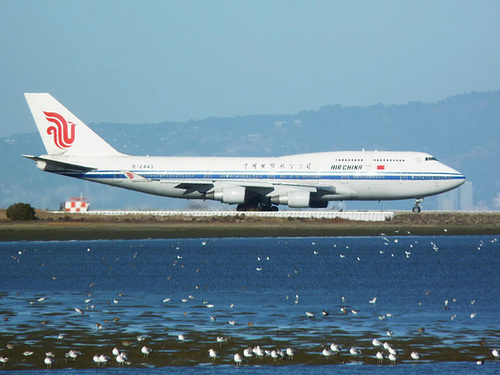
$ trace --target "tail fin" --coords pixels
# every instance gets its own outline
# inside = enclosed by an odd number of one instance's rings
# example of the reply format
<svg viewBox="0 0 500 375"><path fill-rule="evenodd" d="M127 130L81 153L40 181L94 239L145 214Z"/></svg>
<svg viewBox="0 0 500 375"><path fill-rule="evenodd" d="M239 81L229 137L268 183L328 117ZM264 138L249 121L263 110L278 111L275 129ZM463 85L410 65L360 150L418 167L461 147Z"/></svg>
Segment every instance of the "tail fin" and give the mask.
<svg viewBox="0 0 500 375"><path fill-rule="evenodd" d="M117 155L121 154L111 146L48 93L26 93L25 96L42 139L45 147L49 155L86 155L91 156Z"/></svg>

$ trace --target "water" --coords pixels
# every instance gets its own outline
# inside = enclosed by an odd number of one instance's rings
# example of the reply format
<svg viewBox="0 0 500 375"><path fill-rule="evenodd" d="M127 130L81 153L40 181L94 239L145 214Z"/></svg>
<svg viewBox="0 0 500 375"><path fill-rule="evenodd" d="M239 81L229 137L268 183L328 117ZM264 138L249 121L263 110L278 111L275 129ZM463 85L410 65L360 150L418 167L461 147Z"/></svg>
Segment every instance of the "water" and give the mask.
<svg viewBox="0 0 500 375"><path fill-rule="evenodd" d="M500 347L500 300L499 243L494 236L401 237L220 239L44 242L22 242L0 243L1 262L0 267L0 355L9 357L4 370L44 370L45 352L51 350L57 359L54 369L72 369L71 373L93 373L97 367L92 360L93 354L107 354L111 359L105 371L112 373L120 370L110 350L116 346L128 353L132 372L155 373L161 371L206 373L235 371L233 355L247 347L261 346L268 350L292 347L298 352L293 359L278 360L250 358L238 370L278 374L289 371L319 374L334 371L342 373L377 373L392 371L411 373L473 372L494 373L499 370L500 361L494 361L490 350ZM399 349L396 366L386 358L381 366L374 355L378 350L372 343L374 337ZM324 358L320 352L333 342L340 343L344 348L340 355ZM73 362L66 362L64 356L72 348L83 353ZM143 344L152 347L154 353L146 358L139 352ZM208 357L208 348L216 349L220 356L213 362ZM417 362L410 358L411 351L420 352L424 357ZM350 346L362 349L359 357L348 354ZM35 353L27 358L21 354L29 349ZM476 366L476 359L485 359L484 366ZM228 341L217 343L217 336L222 336ZM178 338L179 334L186 335L183 343ZM307 317L306 312L314 313L314 318Z"/></svg>

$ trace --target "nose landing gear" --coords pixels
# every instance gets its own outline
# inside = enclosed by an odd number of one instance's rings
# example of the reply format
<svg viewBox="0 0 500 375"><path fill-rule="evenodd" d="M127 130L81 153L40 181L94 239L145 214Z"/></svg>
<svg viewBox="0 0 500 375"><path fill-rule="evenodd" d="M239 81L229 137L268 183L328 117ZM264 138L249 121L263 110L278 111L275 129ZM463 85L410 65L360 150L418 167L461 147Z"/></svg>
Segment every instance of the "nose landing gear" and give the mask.
<svg viewBox="0 0 500 375"><path fill-rule="evenodd" d="M415 204L412 210L415 213L420 213L421 211L421 205L420 207L421 201L422 203L424 199L423 198L419 198L415 200Z"/></svg>

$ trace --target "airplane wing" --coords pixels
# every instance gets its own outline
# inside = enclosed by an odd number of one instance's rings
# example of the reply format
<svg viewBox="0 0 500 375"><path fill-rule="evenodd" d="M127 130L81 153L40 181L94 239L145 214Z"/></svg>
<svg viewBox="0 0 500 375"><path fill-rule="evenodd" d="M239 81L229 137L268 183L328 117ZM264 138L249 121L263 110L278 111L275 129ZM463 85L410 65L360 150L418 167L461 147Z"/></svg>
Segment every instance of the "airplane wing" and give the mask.
<svg viewBox="0 0 500 375"><path fill-rule="evenodd" d="M45 171L56 171L79 172L87 172L97 170L97 168L88 166L55 160L50 158L33 156L34 155L21 155L24 157L34 161L37 163L37 167Z"/></svg>
<svg viewBox="0 0 500 375"><path fill-rule="evenodd" d="M190 180L189 182L179 181L180 182L170 181L168 182L177 183L176 188L186 189L201 190L205 191L218 186L240 186L254 190L262 189L263 190L272 191L278 185L284 187L289 187L292 189L301 189L314 192L329 194L335 194L338 189L332 185L318 185L299 183L295 184L275 182L268 182L246 181L242 180L226 181L214 180L210 181L204 180Z"/></svg>

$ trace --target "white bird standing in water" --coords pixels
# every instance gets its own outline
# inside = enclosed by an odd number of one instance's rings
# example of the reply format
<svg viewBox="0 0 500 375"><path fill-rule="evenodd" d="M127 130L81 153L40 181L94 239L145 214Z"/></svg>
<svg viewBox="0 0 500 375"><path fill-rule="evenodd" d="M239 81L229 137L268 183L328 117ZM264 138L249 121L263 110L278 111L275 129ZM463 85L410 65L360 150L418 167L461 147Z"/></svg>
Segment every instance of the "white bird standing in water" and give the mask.
<svg viewBox="0 0 500 375"><path fill-rule="evenodd" d="M234 363L235 361L236 365L240 365L241 364L243 360L242 356L238 353L237 352L234 356Z"/></svg>
<svg viewBox="0 0 500 375"><path fill-rule="evenodd" d="M209 349L209 358L210 356L211 360L215 360L218 356L218 352L213 349Z"/></svg>
<svg viewBox="0 0 500 375"><path fill-rule="evenodd" d="M252 348L245 348L243 352L243 354L245 358L249 358L253 357L253 353Z"/></svg>
<svg viewBox="0 0 500 375"><path fill-rule="evenodd" d="M391 353L388 357L389 359L392 363L393 364L395 364L398 359L398 357L395 357L397 356Z"/></svg>
<svg viewBox="0 0 500 375"><path fill-rule="evenodd" d="M143 353L146 357L150 356L148 355L154 351L152 349L147 347L148 346L143 346L141 349L141 353Z"/></svg>
<svg viewBox="0 0 500 375"><path fill-rule="evenodd" d="M47 368L51 368L52 364L54 364L56 362L54 358L51 356L47 356L46 358L45 356L44 362L47 366Z"/></svg>
<svg viewBox="0 0 500 375"><path fill-rule="evenodd" d="M416 352L411 352L411 358L415 360L419 360L421 357L420 353Z"/></svg>
<svg viewBox="0 0 500 375"><path fill-rule="evenodd" d="M330 357L332 354L332 352L328 349L325 348L325 350L324 348L321 354L325 357Z"/></svg>
<svg viewBox="0 0 500 375"><path fill-rule="evenodd" d="M360 355L361 353L362 352L358 349L354 347L353 346L350 350L350 354L353 355Z"/></svg>
<svg viewBox="0 0 500 375"><path fill-rule="evenodd" d="M127 363L127 357L124 353L120 353L116 356L116 360L119 365L123 365L123 364Z"/></svg>
<svg viewBox="0 0 500 375"><path fill-rule="evenodd" d="M110 359L108 356L104 355L100 355L99 358L99 362L100 364L105 366Z"/></svg>
<svg viewBox="0 0 500 375"><path fill-rule="evenodd" d="M332 343L330 346L331 351L335 353L339 353L342 349L342 346L338 344Z"/></svg>

